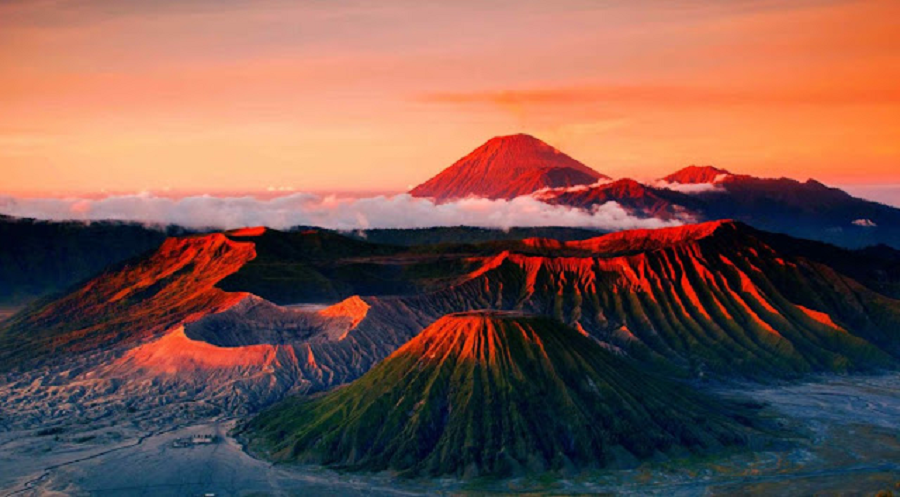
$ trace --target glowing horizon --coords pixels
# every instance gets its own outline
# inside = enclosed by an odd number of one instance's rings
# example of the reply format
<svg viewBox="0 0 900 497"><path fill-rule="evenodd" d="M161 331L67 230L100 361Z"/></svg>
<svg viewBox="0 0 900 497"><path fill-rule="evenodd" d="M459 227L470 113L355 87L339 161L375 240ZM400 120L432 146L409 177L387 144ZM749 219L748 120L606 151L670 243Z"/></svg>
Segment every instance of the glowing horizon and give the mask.
<svg viewBox="0 0 900 497"><path fill-rule="evenodd" d="M0 194L25 196L84 195L102 192L263 192L267 190L400 192L431 177L491 137L520 132L531 133L600 172L614 177L657 178L691 164L710 164L743 174L819 180L831 185L900 183L900 34L895 27L900 5L893 1L807 0L784 6L768 0L728 2L693 0L679 4L647 0L625 5L577 0L547 5L539 1L441 4L401 1L372 6L354 2L212 1L124 3L107 0L19 0L0 4L0 168L4 178Z"/></svg>

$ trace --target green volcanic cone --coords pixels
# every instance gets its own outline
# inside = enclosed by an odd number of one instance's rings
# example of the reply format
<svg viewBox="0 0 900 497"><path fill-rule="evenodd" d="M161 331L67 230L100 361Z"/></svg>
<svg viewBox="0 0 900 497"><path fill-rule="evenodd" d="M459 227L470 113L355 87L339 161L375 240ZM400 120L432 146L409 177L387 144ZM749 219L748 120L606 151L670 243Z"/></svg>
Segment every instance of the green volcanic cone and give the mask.
<svg viewBox="0 0 900 497"><path fill-rule="evenodd" d="M732 408L675 383L644 373L582 334L551 319L508 314L476 312L450 315L440 319L357 381L313 399L290 399L260 415L247 426L255 445L279 461L313 462L346 469L391 470L410 475L498 476L528 472L621 465L662 454L686 453L744 443L750 430Z"/></svg>

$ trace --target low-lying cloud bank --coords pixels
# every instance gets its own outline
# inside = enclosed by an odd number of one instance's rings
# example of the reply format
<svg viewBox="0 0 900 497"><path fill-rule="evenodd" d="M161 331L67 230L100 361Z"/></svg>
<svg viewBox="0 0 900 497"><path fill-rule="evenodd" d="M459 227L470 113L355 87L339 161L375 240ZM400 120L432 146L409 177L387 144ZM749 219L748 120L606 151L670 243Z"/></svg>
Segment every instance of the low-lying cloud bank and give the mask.
<svg viewBox="0 0 900 497"><path fill-rule="evenodd" d="M711 192L726 192L724 186L716 182L710 183L703 183L689 184L673 182L669 182L664 180L658 180L649 184L652 187L671 190L686 194L695 194Z"/></svg>
<svg viewBox="0 0 900 497"><path fill-rule="evenodd" d="M530 195L536 198L539 199L553 198L555 196L566 193L573 193L586 191L595 188L614 182L612 179L601 179L591 184L586 184L564 187L547 187L537 190Z"/></svg>
<svg viewBox="0 0 900 497"><path fill-rule="evenodd" d="M30 198L0 197L0 214L47 220L69 220L86 221L113 220L137 222L152 225L178 225L189 228L231 229L259 225L282 229L305 225L344 230L379 228L417 228L460 225L503 229L534 226L561 226L595 228L609 231L638 228L656 228L677 225L683 222L640 218L629 214L618 203L610 202L596 207L591 211L547 204L528 196L519 197L509 201L472 198L439 204L406 194L360 198L353 198L305 193L297 193L274 198L195 196L175 199L147 194L115 196L99 199L65 198Z"/></svg>

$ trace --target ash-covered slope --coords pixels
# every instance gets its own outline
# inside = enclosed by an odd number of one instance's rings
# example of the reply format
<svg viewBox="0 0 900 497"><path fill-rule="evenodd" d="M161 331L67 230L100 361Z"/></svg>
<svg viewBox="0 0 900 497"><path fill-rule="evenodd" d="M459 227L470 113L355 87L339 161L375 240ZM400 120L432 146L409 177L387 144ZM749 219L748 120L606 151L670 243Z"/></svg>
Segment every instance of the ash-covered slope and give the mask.
<svg viewBox="0 0 900 497"><path fill-rule="evenodd" d="M409 474L473 476L499 475L624 464L663 453L692 451L742 443L748 431L727 406L675 384L644 373L576 331L548 318L477 312L443 317L354 383L317 398L289 400L259 416L249 424L250 435L262 439L259 445L277 460L312 462L351 469L394 470Z"/></svg>
<svg viewBox="0 0 900 497"><path fill-rule="evenodd" d="M434 177L410 191L413 196L433 198L438 201L444 201L471 196L495 199L509 199L547 188L562 187L591 184L606 177L538 139L524 134L494 137Z"/></svg>
<svg viewBox="0 0 900 497"><path fill-rule="evenodd" d="M4 406L2 423L6 428L43 426L61 420L84 422L137 411L143 421L155 423L194 412L240 415L252 412L282 398L287 393L311 393L356 379L431 322L409 309L382 304L378 299L354 297L322 309L298 309L281 307L249 295L226 310L184 322L139 340L117 341L85 351L58 353L37 368L0 373L0 405Z"/></svg>

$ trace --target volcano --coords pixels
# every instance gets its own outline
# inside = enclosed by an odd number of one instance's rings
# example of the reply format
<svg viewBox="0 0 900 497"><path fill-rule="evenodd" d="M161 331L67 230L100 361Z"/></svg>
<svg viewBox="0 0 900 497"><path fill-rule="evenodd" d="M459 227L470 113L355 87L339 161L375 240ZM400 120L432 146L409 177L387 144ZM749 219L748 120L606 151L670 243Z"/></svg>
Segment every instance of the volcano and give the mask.
<svg viewBox="0 0 900 497"><path fill-rule="evenodd" d="M434 177L411 190L410 194L416 197L429 197L441 202L471 196L495 199L507 199L530 194L541 189L588 185L608 178L537 138L524 134L494 137Z"/></svg>
<svg viewBox="0 0 900 497"><path fill-rule="evenodd" d="M247 427L275 459L309 461L350 469L392 470L407 474L453 475L467 477L627 464L663 453L704 450L743 443L750 429L738 421L733 407L642 371L602 348L597 342L552 319L499 312L470 312L444 316L353 384L316 398L293 400L260 415Z"/></svg>

